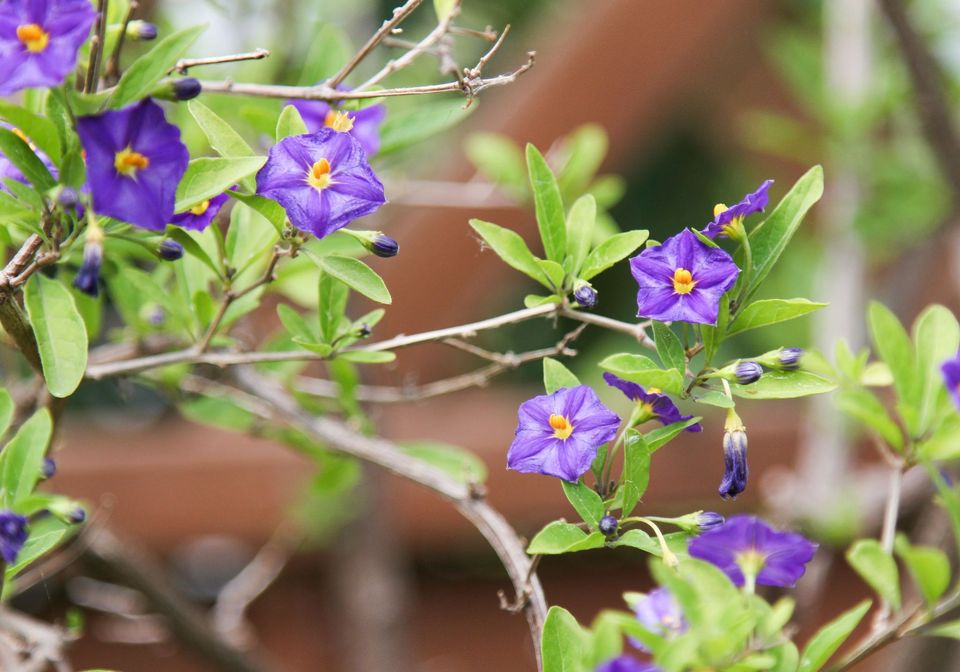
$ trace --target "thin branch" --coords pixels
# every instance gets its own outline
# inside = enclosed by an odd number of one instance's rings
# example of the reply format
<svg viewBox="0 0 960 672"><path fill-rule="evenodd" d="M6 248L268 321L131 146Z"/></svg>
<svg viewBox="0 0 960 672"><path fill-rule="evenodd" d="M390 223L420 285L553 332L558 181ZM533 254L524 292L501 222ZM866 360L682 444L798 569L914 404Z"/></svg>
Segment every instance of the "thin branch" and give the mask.
<svg viewBox="0 0 960 672"><path fill-rule="evenodd" d="M119 62L122 50L125 43L126 33L133 15L139 7L137 0L130 0L128 8L120 29L118 38L105 69L105 78L108 83L115 83L119 78L120 73Z"/></svg>
<svg viewBox="0 0 960 672"><path fill-rule="evenodd" d="M258 48L251 52L246 52L221 56L181 59L174 66L169 73L178 72L185 75L189 69L195 67L218 64L264 59L270 56L271 52L267 49L262 48Z"/></svg>
<svg viewBox="0 0 960 672"><path fill-rule="evenodd" d="M105 44L106 22L106 14L108 7L108 0L98 0L97 9L97 18L94 37L91 38L91 44L90 55L83 89L84 93L90 93L96 91L103 51Z"/></svg>
<svg viewBox="0 0 960 672"><path fill-rule="evenodd" d="M884 513L880 543L884 551L892 557L897 526L902 489L903 475L903 468L899 464L891 467L889 488ZM874 618L873 627L875 631L883 631L888 624L891 612L891 604L884 599L879 610Z"/></svg>
<svg viewBox="0 0 960 672"><path fill-rule="evenodd" d="M372 51L386 37L421 4L423 0L408 0L403 5L394 9L392 17L384 22L381 26L350 60L326 83L332 89L336 89L346 78Z"/></svg>
<svg viewBox="0 0 960 672"><path fill-rule="evenodd" d="M620 321L600 315L575 310L565 305L559 310L559 314L565 317L601 327L610 330L626 334L634 338L644 347L656 350L656 344L646 333L646 328L650 326L652 322L648 321L637 324L633 324Z"/></svg>

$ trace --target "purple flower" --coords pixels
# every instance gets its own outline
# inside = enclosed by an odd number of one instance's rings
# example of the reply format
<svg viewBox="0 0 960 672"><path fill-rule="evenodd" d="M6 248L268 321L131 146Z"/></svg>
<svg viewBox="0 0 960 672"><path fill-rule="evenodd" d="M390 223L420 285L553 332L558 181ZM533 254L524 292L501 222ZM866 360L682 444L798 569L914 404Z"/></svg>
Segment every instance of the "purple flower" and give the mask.
<svg viewBox="0 0 960 672"><path fill-rule="evenodd" d="M189 162L189 152L181 141L179 129L166 121L162 108L149 98L120 110L77 119L77 130L86 156L88 183L92 193L94 210L98 213L155 231L162 231L173 216L176 190Z"/></svg>
<svg viewBox="0 0 960 672"><path fill-rule="evenodd" d="M89 0L7 0L0 3L0 96L6 96L26 88L55 87L62 83L74 67L79 49L89 34L97 13Z"/></svg>
<svg viewBox="0 0 960 672"><path fill-rule="evenodd" d="M656 388L645 389L639 384L624 380L606 371L603 375L605 381L610 385L618 389L629 399L636 402L642 406L648 417L655 418L665 425L688 420L694 416L688 415L682 415L670 397L662 393ZM695 423L684 430L690 432L698 432L702 431L701 423Z"/></svg>
<svg viewBox="0 0 960 672"><path fill-rule="evenodd" d="M325 128L331 128L336 131L348 133L357 139L368 157L375 155L380 147L380 126L386 115L386 107L382 104L371 105L355 111L342 110L334 108L328 103L324 101L291 100L286 102L297 109L310 132L315 132ZM338 90L349 90L348 86L340 86Z"/></svg>
<svg viewBox="0 0 960 672"><path fill-rule="evenodd" d="M755 516L738 515L731 518L721 527L707 532L689 541L689 555L709 562L720 568L738 586L758 584L771 586L790 587L804 574L805 566L813 557L818 546L798 533L777 531Z"/></svg>
<svg viewBox="0 0 960 672"><path fill-rule="evenodd" d="M596 668L596 672L660 672L660 669L651 663L643 662L631 656L623 655L605 662Z"/></svg>
<svg viewBox="0 0 960 672"><path fill-rule="evenodd" d="M599 446L615 438L620 421L619 417L601 403L592 389L582 386L563 388L552 394L538 396L521 404L515 438L508 451L508 468L525 473L536 473L558 477L570 482L576 482L590 467L597 454Z"/></svg>
<svg viewBox="0 0 960 672"><path fill-rule="evenodd" d="M324 128L314 133L284 138L270 149L267 162L257 175L257 194L278 201L285 209L290 220L298 229L308 231L321 238L345 226L355 219L375 212L385 201L383 186L369 165L360 143L351 135Z"/></svg>
<svg viewBox="0 0 960 672"><path fill-rule="evenodd" d="M749 472L747 458L748 439L745 428L736 416L737 425L731 427L728 419L728 425L725 431L723 440L724 460L724 473L718 490L721 497L725 499L735 498L745 490L747 486Z"/></svg>
<svg viewBox="0 0 960 672"><path fill-rule="evenodd" d="M26 527L28 519L9 510L1 510L0 515L0 556L7 565L15 563L17 556L25 543L28 536Z"/></svg>
<svg viewBox="0 0 960 672"><path fill-rule="evenodd" d="M740 272L730 255L722 249L707 246L687 229L658 246L649 248L629 260L632 273L639 286L638 300L638 316L659 320L709 324L716 324L721 296L733 286Z"/></svg>
<svg viewBox="0 0 960 672"><path fill-rule="evenodd" d="M186 229L201 231L205 230L215 218L229 198L228 194L224 193L198 203L187 210L172 217L169 223Z"/></svg>
<svg viewBox="0 0 960 672"><path fill-rule="evenodd" d="M956 405L960 408L960 353L955 358L945 361L941 366L945 386L952 397Z"/></svg>
<svg viewBox="0 0 960 672"><path fill-rule="evenodd" d="M647 631L668 639L682 634L687 631L688 624L675 597L665 588L656 588L645 595L635 603L634 610L638 621ZM642 650L647 650L640 642L633 642Z"/></svg>
<svg viewBox="0 0 960 672"><path fill-rule="evenodd" d="M714 209L714 220L708 224L702 232L711 239L718 237L736 237L738 230L742 231L742 220L751 214L763 211L768 203L768 189L773 182L771 178L761 184L756 191L745 196L740 202L728 208L725 204L717 204Z"/></svg>

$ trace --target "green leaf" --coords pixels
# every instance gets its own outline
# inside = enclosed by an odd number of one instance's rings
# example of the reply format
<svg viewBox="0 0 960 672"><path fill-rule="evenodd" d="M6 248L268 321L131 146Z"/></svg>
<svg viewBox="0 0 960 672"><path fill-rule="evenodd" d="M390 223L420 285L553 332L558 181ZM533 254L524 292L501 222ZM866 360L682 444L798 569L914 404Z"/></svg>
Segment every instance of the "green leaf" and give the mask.
<svg viewBox="0 0 960 672"><path fill-rule="evenodd" d="M589 637L570 613L561 607L553 606L549 610L543 627L541 646L543 672L587 672L583 664L583 660L589 643Z"/></svg>
<svg viewBox="0 0 960 672"><path fill-rule="evenodd" d="M566 220L567 254L569 261L571 273L576 276L589 252L594 233L597 209L596 202L592 195L586 194L577 199L572 206Z"/></svg>
<svg viewBox="0 0 960 672"><path fill-rule="evenodd" d="M15 410L15 405L11 396L6 389L0 388L0 437L5 435L10 426Z"/></svg>
<svg viewBox="0 0 960 672"><path fill-rule="evenodd" d="M228 191L227 194L231 197L243 203L264 217L274 228L278 235L282 233L286 222L286 212L280 204L272 200L253 194L246 194L235 191Z"/></svg>
<svg viewBox="0 0 960 672"><path fill-rule="evenodd" d="M584 521L589 524L591 528L596 528L600 519L604 514L603 501L595 491L584 483L581 479L578 483L572 483L562 480L562 489L567 499Z"/></svg>
<svg viewBox="0 0 960 672"><path fill-rule="evenodd" d="M917 358L914 348L907 333L898 319L892 312L880 303L872 302L868 310L868 319L872 340L879 355L889 368L894 379L894 385L900 404L900 409L911 433L915 433L921 383L918 373Z"/></svg>
<svg viewBox="0 0 960 672"><path fill-rule="evenodd" d="M892 556L883 549L878 541L874 539L862 539L857 541L847 550L846 557L849 563L875 592L897 611L900 606L899 574L896 563Z"/></svg>
<svg viewBox="0 0 960 672"><path fill-rule="evenodd" d="M32 113L20 107L0 101L0 116L22 132L45 154L58 166L61 159L61 145L56 125L49 119L43 116Z"/></svg>
<svg viewBox="0 0 960 672"><path fill-rule="evenodd" d="M27 179L37 190L45 191L54 187L56 182L47 168L28 145L17 135L8 129L0 128L0 154L4 155Z"/></svg>
<svg viewBox="0 0 960 672"><path fill-rule="evenodd" d="M832 654L838 649L854 630L871 607L872 601L864 600L853 608L847 611L817 631L804 648L797 672L817 672L826 664Z"/></svg>
<svg viewBox="0 0 960 672"><path fill-rule="evenodd" d="M727 337L741 332L796 318L826 307L828 303L819 303L800 298L794 299L779 299L759 300L753 302L740 311L728 329Z"/></svg>
<svg viewBox="0 0 960 672"><path fill-rule="evenodd" d="M930 636L942 637L960 640L960 620L954 620L928 628L922 632L923 635Z"/></svg>
<svg viewBox="0 0 960 672"><path fill-rule="evenodd" d="M955 356L960 348L960 326L951 311L942 305L930 305L916 319L913 329L920 383L919 398L919 433L924 434L930 429L938 410L949 406L948 393L944 385L940 367L944 361Z"/></svg>
<svg viewBox="0 0 960 672"><path fill-rule="evenodd" d="M552 394L558 390L565 387L575 387L580 385L578 378L564 365L558 361L547 356L543 361L544 386L547 394Z"/></svg>
<svg viewBox="0 0 960 672"><path fill-rule="evenodd" d="M513 268L527 275L548 288L552 289L550 281L538 264L538 259L532 254L521 236L513 231L495 224L472 218L469 223L474 230L480 235L488 246L505 262Z"/></svg>
<svg viewBox="0 0 960 672"><path fill-rule="evenodd" d="M735 407L735 402L723 392L719 390L704 390L698 387L694 392L693 399L698 403L704 404L721 408L731 408Z"/></svg>
<svg viewBox="0 0 960 672"><path fill-rule="evenodd" d="M225 192L233 185L256 173L265 164L265 157L205 157L191 160L186 171L177 189L175 211L182 212Z"/></svg>
<svg viewBox="0 0 960 672"><path fill-rule="evenodd" d="M862 423L874 431L888 444L896 450L901 450L903 446L903 440L900 428L895 421L891 419L883 405L871 392L861 389L843 389L836 396L837 407L843 412Z"/></svg>
<svg viewBox="0 0 960 672"><path fill-rule="evenodd" d="M948 556L940 549L929 546L912 546L904 534L898 533L895 542L895 551L907 567L912 579L916 584L928 607L932 608L940 597L945 593L950 584L951 570Z"/></svg>
<svg viewBox="0 0 960 672"><path fill-rule="evenodd" d="M527 193L527 176L523 153L513 141L505 136L495 133L478 133L470 134L466 141L464 149L467 156L480 173L492 182L505 188L516 198L525 198Z"/></svg>
<svg viewBox="0 0 960 672"><path fill-rule="evenodd" d="M826 393L833 390L838 386L834 382L812 373L804 371L768 371L758 381L749 385L731 384L731 391L735 396L754 399L773 399L792 398Z"/></svg>
<svg viewBox="0 0 960 672"><path fill-rule="evenodd" d="M445 472L451 477L462 483L483 483L487 477L487 470L483 461L473 453L461 447L439 442L430 441L401 442L397 445L408 455L431 465Z"/></svg>
<svg viewBox="0 0 960 672"><path fill-rule="evenodd" d="M312 41L306 56L303 60L303 64L298 83L302 86L312 86L330 77L344 64L349 60L354 51L349 38L342 29L331 23L324 23L313 34Z"/></svg>
<svg viewBox="0 0 960 672"><path fill-rule="evenodd" d="M356 363L369 364L376 364L389 363L396 360L396 354L392 352L382 351L348 350L342 350L336 356L340 359Z"/></svg>
<svg viewBox="0 0 960 672"><path fill-rule="evenodd" d="M312 257L324 271L347 285L354 290L374 301L385 304L390 304L392 300L390 293L381 277L366 264L355 258L337 255L328 255L320 257Z"/></svg>
<svg viewBox="0 0 960 672"><path fill-rule="evenodd" d="M539 150L533 144L526 144L526 155L529 177L534 199L537 223L547 259L562 263L566 252L566 229L563 205L556 179Z"/></svg>
<svg viewBox="0 0 960 672"><path fill-rule="evenodd" d="M801 177L766 219L751 232L750 241L753 263L753 270L747 295L751 295L763 282L776 263L799 226L807 212L820 198L823 192L823 172L821 166L814 166Z"/></svg>
<svg viewBox="0 0 960 672"><path fill-rule="evenodd" d="M464 107L462 99L454 97L446 100L421 101L417 104L396 112L392 110L383 123L380 134L381 143L378 158L394 153L428 139L434 138L444 131L464 121L478 106Z"/></svg>
<svg viewBox="0 0 960 672"><path fill-rule="evenodd" d="M195 26L174 33L158 42L155 47L132 63L123 74L110 98L110 108L121 108L147 96L155 86L158 81L166 75L205 29L205 26Z"/></svg>
<svg viewBox="0 0 960 672"><path fill-rule="evenodd" d="M294 309L286 304L279 304L277 307L277 313L284 327L292 337L300 339L307 342L316 342L321 340L313 325Z"/></svg>
<svg viewBox="0 0 960 672"><path fill-rule="evenodd" d="M88 341L85 325L69 290L57 281L40 274L35 274L27 284L24 293L24 301L37 343L46 385L52 396L60 398L69 396L76 390L83 378L87 363Z"/></svg>
<svg viewBox="0 0 960 672"><path fill-rule="evenodd" d="M188 109L207 139L211 147L222 157L248 157L257 156L255 152L233 127L214 112L197 100L190 100L188 104ZM255 183L252 177L248 177L240 181L246 190L255 191Z"/></svg>
<svg viewBox="0 0 960 672"><path fill-rule="evenodd" d="M582 266L579 277L585 280L589 280L630 255L643 245L649 236L649 232L645 230L636 230L617 234L609 238L599 245L588 254Z"/></svg>
<svg viewBox="0 0 960 672"><path fill-rule="evenodd" d="M658 321L653 321L652 325L654 338L658 355L663 363L664 367L675 369L683 374L686 368L686 360L683 347L679 339L670 327Z"/></svg>
<svg viewBox="0 0 960 672"><path fill-rule="evenodd" d="M339 334L339 327L345 316L346 306L349 294L349 289L345 284L329 274L321 272L319 276L318 307L320 334L323 342L332 344Z"/></svg>
<svg viewBox="0 0 960 672"><path fill-rule="evenodd" d="M918 458L923 461L948 460L960 458L960 415L953 413L947 415L930 436L926 439L918 443L916 449Z"/></svg>
<svg viewBox="0 0 960 672"><path fill-rule="evenodd" d="M45 408L39 410L21 426L0 454L0 486L2 486L2 499L4 508L10 508L18 501L31 494L41 476L43 459L52 435L53 424L49 411Z"/></svg>
<svg viewBox="0 0 960 672"><path fill-rule="evenodd" d="M27 541L18 554L16 563L5 568L4 577L4 592L3 599L8 599L10 595L6 592L12 585L12 579L30 564L57 547L73 532L79 529L79 526L71 525L53 516L49 516L31 524Z"/></svg>
<svg viewBox="0 0 960 672"><path fill-rule="evenodd" d="M639 529L630 529L622 534L620 537L609 543L614 547L628 547L637 549L658 557L662 556L662 550L657 540L647 533Z"/></svg>
<svg viewBox="0 0 960 672"><path fill-rule="evenodd" d="M599 363L600 367L626 380L638 383L647 388L652 387L658 388L665 392L680 394L683 388L683 376L675 369L662 369L646 356L627 353L619 353L607 357Z"/></svg>
<svg viewBox="0 0 960 672"><path fill-rule="evenodd" d="M587 189L600 166L607 152L608 142L606 131L598 124L588 123L579 127L565 137L562 144L563 152L566 156L563 166L558 172L558 183L563 197L569 197L579 195Z"/></svg>
<svg viewBox="0 0 960 672"><path fill-rule="evenodd" d="M649 482L651 457L652 451L642 435L634 429L629 429L626 434L624 441L624 462L622 482L620 486L622 490L622 511L624 516L629 515L645 492Z"/></svg>
<svg viewBox="0 0 960 672"><path fill-rule="evenodd" d="M598 532L594 532L589 535L577 526L558 519L550 523L534 536L527 549L527 553L533 555L537 554L552 555L598 548L602 547L604 543L604 536Z"/></svg>
<svg viewBox="0 0 960 672"><path fill-rule="evenodd" d="M441 21L447 17L457 4L455 0L433 0L433 6L438 20Z"/></svg>
<svg viewBox="0 0 960 672"><path fill-rule="evenodd" d="M307 127L298 109L292 105L286 105L281 112L278 119L275 136L278 143L283 139L290 136L302 135L308 133Z"/></svg>
<svg viewBox="0 0 960 672"><path fill-rule="evenodd" d="M687 428L697 423L702 419L698 416L694 416L686 420L682 420L647 432L644 437L650 452L653 453L678 435Z"/></svg>

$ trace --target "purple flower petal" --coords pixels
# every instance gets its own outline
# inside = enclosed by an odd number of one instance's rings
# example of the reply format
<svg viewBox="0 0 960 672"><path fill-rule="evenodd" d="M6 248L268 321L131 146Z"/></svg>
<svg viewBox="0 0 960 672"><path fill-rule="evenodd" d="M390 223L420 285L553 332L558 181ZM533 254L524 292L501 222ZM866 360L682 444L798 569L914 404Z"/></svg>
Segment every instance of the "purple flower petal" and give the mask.
<svg viewBox="0 0 960 672"><path fill-rule="evenodd" d="M725 227L736 219L741 220L753 213L762 211L766 208L769 198L768 191L773 182L770 178L761 184L758 189L747 195L737 204L728 208L715 217L702 231L708 238L726 237Z"/></svg>
<svg viewBox="0 0 960 672"><path fill-rule="evenodd" d="M945 386L953 399L958 408L960 408L960 354L953 359L945 361L941 367Z"/></svg>

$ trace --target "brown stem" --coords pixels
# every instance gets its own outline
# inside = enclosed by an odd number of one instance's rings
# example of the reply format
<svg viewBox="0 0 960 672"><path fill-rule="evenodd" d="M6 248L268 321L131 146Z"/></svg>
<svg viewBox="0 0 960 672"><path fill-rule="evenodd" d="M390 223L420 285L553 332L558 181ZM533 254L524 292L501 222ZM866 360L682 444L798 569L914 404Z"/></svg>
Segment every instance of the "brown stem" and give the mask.
<svg viewBox="0 0 960 672"><path fill-rule="evenodd" d="M96 91L103 50L105 43L106 21L106 15L108 8L109 0L98 0L97 13L97 19L94 36L91 40L91 45L90 56L84 85L83 89L84 93L90 93Z"/></svg>

